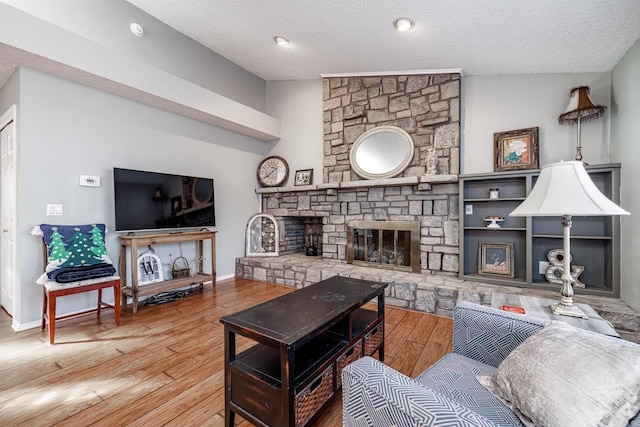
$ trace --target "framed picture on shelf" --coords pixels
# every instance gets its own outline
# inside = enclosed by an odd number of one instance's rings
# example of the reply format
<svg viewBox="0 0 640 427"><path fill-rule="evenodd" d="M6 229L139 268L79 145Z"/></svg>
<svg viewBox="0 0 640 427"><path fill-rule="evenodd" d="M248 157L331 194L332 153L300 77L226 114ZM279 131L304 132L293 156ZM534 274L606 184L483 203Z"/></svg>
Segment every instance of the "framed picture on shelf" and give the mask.
<svg viewBox="0 0 640 427"><path fill-rule="evenodd" d="M303 170L298 170L295 172L295 176L294 185L297 186L307 185L311 185L313 180L313 169L307 169Z"/></svg>
<svg viewBox="0 0 640 427"><path fill-rule="evenodd" d="M529 169L538 169L539 165L539 159L538 127L530 128L494 133L494 172Z"/></svg>
<svg viewBox="0 0 640 427"><path fill-rule="evenodd" d="M478 275L498 276L508 278L514 278L514 243L509 242L505 243L500 243L478 242Z"/></svg>

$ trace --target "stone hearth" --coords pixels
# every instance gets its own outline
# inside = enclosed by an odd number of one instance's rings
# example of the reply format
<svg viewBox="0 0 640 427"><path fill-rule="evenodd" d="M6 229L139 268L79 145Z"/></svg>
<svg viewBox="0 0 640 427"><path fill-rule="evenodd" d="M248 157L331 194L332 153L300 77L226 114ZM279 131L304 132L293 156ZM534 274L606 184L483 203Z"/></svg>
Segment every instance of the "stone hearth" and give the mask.
<svg viewBox="0 0 640 427"><path fill-rule="evenodd" d="M245 257L236 259L236 277L251 279L300 288L334 276L351 277L390 283L385 293L387 305L451 317L453 308L458 301L469 301L490 306L492 292L523 294L554 299L559 299L559 292L492 285L484 283L462 280L458 278L371 268L352 265L336 260L319 257L308 257L303 254L292 254L276 257ZM623 338L640 343L640 314L618 299L598 296L578 295L573 297L577 302L590 304L601 316L612 324Z"/></svg>

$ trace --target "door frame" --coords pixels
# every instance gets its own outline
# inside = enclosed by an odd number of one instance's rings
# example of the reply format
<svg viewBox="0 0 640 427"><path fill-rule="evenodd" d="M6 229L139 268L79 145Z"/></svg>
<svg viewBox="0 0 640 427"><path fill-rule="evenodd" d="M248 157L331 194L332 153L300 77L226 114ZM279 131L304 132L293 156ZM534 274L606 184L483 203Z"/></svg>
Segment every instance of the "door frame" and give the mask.
<svg viewBox="0 0 640 427"><path fill-rule="evenodd" d="M17 160L18 150L17 127L17 107L14 103L0 118L0 129L2 129L10 123L14 123L13 129L14 155L15 166L14 170L17 174ZM15 331L19 331L19 323L18 319L20 319L19 306L20 297L19 288L19 277L15 277L14 283L12 309L12 327ZM17 230L17 222L18 220L16 211L15 216L15 226L16 228L14 238L14 255L16 255L18 251ZM18 275L17 266L16 264L14 267L15 274ZM0 203L2 203L2 195L0 191ZM17 198L17 188L15 193ZM14 261L18 258L14 256ZM0 222L0 230L2 226ZM16 180L16 187L17 185L17 178ZM15 205L17 207L17 200Z"/></svg>

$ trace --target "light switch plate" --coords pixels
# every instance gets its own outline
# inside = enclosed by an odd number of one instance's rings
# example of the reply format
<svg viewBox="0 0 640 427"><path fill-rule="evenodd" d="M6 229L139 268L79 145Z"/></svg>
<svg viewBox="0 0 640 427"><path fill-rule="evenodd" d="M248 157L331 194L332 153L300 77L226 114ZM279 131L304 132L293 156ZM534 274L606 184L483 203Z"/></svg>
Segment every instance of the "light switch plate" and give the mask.
<svg viewBox="0 0 640 427"><path fill-rule="evenodd" d="M47 204L47 208L46 215L49 216L62 216L63 214L63 205L61 204Z"/></svg>
<svg viewBox="0 0 640 427"><path fill-rule="evenodd" d="M465 207L465 214L468 215L472 215L473 213L473 205L471 204L466 204Z"/></svg>

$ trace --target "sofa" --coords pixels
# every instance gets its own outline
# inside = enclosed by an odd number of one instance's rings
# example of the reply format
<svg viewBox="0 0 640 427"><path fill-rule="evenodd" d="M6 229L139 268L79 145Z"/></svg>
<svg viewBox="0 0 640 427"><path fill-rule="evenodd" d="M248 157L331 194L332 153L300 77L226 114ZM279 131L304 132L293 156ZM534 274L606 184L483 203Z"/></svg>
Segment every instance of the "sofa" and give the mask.
<svg viewBox="0 0 640 427"><path fill-rule="evenodd" d="M602 425L640 425L640 345L620 339L575 328L562 321L547 321L462 301L453 310L453 352L446 355L414 379L407 377L374 358L364 357L346 366L342 371L343 397L343 426L494 426L552 425L567 426Z"/></svg>

